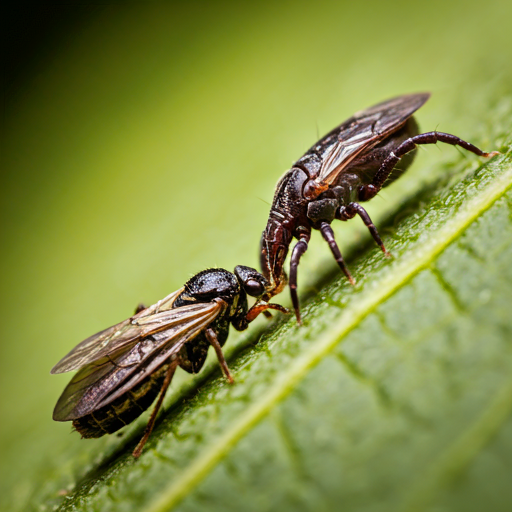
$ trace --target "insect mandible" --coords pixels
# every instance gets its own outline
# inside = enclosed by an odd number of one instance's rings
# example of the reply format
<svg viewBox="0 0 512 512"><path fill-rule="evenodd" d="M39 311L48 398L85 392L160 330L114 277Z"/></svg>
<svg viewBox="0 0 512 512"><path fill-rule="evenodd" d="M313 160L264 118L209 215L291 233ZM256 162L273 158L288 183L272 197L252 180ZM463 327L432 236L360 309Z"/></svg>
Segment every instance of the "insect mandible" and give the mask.
<svg viewBox="0 0 512 512"><path fill-rule="evenodd" d="M423 144L434 144L438 141L461 147L479 156L494 157L498 152L487 153L454 135L435 131L420 134L415 120L412 116L430 97L429 92L399 96L383 102L357 113L327 134L313 146L286 172L277 185L266 228L262 234L260 255L262 272L269 282L269 289L263 299L268 300L283 290L288 280L283 266L293 237L298 240L292 251L290 262L289 283L291 297L297 321L301 323L297 285L297 271L300 258L307 250L312 228L320 231L340 268L351 283L355 282L346 266L339 248L335 240L331 224L335 219L346 221L358 215L368 228L372 236L384 253L388 254L375 226L366 211L360 203L372 199L383 188L399 177L413 161L416 147ZM400 169L395 168L400 161Z"/></svg>
<svg viewBox="0 0 512 512"><path fill-rule="evenodd" d="M257 302L248 310L247 295L260 298L268 288L267 279L253 268L238 265L232 273L223 269L209 269L196 274L180 289L147 308L139 307L133 316L84 340L70 352L51 370L52 374L79 370L62 393L54 409L53 419L57 421L72 421L75 429L85 438L95 438L115 432L141 415L159 395L143 436L133 452L134 457L139 457L150 435L167 389L178 365L189 373L198 373L204 364L209 347L213 346L222 369L229 382L233 381L221 348L227 340L230 324L241 332L262 312L271 309L287 312L281 305Z"/></svg>

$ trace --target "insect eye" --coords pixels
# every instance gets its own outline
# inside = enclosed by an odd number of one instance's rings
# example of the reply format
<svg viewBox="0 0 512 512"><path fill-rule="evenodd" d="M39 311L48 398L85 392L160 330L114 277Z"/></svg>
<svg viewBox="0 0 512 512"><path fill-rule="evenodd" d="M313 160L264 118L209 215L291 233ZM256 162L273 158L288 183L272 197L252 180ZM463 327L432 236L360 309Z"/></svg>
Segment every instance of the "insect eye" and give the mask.
<svg viewBox="0 0 512 512"><path fill-rule="evenodd" d="M257 297L263 294L265 290L263 283L257 281L253 279L250 279L245 282L243 286L247 294L254 297Z"/></svg>

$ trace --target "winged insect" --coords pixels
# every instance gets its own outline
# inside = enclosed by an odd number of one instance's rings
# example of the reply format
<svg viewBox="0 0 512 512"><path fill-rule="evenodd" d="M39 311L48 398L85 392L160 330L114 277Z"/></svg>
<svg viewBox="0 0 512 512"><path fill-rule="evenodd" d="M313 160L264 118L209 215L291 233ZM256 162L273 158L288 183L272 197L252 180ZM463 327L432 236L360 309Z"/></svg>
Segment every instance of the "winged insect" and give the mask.
<svg viewBox="0 0 512 512"><path fill-rule="evenodd" d="M153 410L144 434L133 453L134 457L138 457L151 433L166 391L178 366L191 373L198 373L203 366L210 346L214 348L223 371L229 382L234 382L221 349L228 337L230 325L241 332L261 313L271 309L287 312L284 307L259 301L248 311L247 295L260 298L268 288L268 281L253 268L238 265L232 273L223 269L208 269L193 276L184 286L148 308L139 306L133 316L88 338L75 347L51 370L52 374L78 370L60 397L54 410L53 419L57 421L72 421L75 428L84 438L95 438L114 433L140 416L158 396L158 400Z"/></svg>
<svg viewBox="0 0 512 512"><path fill-rule="evenodd" d="M277 185L267 224L262 236L260 252L262 272L269 282L269 289L263 299L267 301L285 288L288 278L283 266L293 237L298 240L292 251L290 260L289 283L291 297L297 321L301 322L297 285L297 270L301 256L306 252L313 228L320 231L340 268L353 285L355 282L346 266L330 225L335 219L346 221L358 215L368 228L372 236L384 253L388 254L376 228L367 212L360 203L372 199L381 189L400 177L412 162L418 145L442 142L461 147L479 156L494 157L498 152L487 153L454 135L435 131L420 134L413 115L430 97L429 92L395 97L357 113L327 134L310 148L284 175Z"/></svg>

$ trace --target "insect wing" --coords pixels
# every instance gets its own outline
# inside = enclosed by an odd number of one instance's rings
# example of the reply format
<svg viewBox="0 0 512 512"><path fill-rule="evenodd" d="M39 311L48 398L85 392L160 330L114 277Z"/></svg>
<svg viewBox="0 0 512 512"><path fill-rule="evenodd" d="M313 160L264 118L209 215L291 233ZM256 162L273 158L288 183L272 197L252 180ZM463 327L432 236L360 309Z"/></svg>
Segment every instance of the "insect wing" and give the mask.
<svg viewBox="0 0 512 512"><path fill-rule="evenodd" d="M310 149L299 162L303 159L310 160L315 158L321 163L315 179L319 183L331 185L347 165L363 151L379 142L402 126L412 114L424 104L430 96L429 92L417 94L399 96L373 106L357 113L328 134Z"/></svg>
<svg viewBox="0 0 512 512"><path fill-rule="evenodd" d="M149 317L163 311L169 310L177 296L184 290L181 288L149 307L141 311L132 317L104 330L97 333L83 341L73 349L53 367L50 373L53 374L64 373L81 368L108 355L126 347L128 349L136 343L141 337L142 331L134 321L136 319Z"/></svg>
<svg viewBox="0 0 512 512"><path fill-rule="evenodd" d="M164 316L167 320L164 328L152 335L143 337L134 345L125 347L85 366L75 375L63 392L54 410L53 419L57 421L66 421L82 417L108 404L126 392L168 360L178 353L185 343L191 340L215 320L225 307L225 301L219 300L208 303L201 303L184 306L154 315L154 321L162 326Z"/></svg>
<svg viewBox="0 0 512 512"><path fill-rule="evenodd" d="M114 387L116 381L120 382L136 369L137 363L130 364L130 359L136 360L137 354L137 348L132 346L121 349L119 353L104 357L82 368L72 379L66 387L54 408L53 417L54 421L66 421L78 418L88 413L90 408L91 412L105 391Z"/></svg>

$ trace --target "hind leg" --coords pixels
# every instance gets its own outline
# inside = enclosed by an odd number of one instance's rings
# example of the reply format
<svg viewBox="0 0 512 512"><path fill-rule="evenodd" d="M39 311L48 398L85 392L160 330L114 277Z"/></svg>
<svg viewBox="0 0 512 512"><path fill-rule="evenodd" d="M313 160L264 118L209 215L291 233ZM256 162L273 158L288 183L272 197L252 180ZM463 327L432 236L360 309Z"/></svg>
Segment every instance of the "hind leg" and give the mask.
<svg viewBox="0 0 512 512"><path fill-rule="evenodd" d="M177 366L178 364L178 360L170 364L163 382L158 400L153 410L147 425L143 436L132 453L134 458L138 458L141 454L144 447L152 432L156 419L158 413L161 407L167 390L171 382Z"/></svg>
<svg viewBox="0 0 512 512"><path fill-rule="evenodd" d="M419 145L430 144L434 144L440 141L452 145L461 147L479 156L488 157L492 157L500 153L496 151L488 153L481 150L472 144L463 140L456 136L446 133L434 131L416 135L407 139L398 146L395 150L390 153L381 165L374 177L371 184L361 186L359 190L359 200L364 201L371 199L379 192L397 164L403 156L412 151Z"/></svg>

